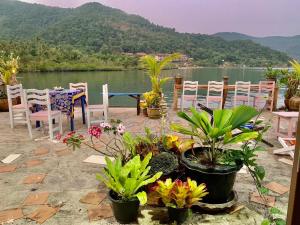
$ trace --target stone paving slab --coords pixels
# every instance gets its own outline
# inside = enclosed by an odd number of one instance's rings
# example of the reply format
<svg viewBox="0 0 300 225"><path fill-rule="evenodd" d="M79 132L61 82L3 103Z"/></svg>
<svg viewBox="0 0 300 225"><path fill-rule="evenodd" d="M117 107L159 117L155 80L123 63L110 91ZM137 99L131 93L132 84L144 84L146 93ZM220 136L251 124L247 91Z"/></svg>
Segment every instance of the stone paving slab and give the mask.
<svg viewBox="0 0 300 225"><path fill-rule="evenodd" d="M95 174L100 172L104 166L82 162L89 156L98 153L88 148L78 149L66 156L58 157L56 151L65 148L64 145L51 142L46 139L35 141L30 140L26 126L21 125L12 130L9 126L8 113L0 113L0 159L4 158L13 152L17 152L23 155L13 163L17 166L15 172L0 173L0 210L19 208L23 204L24 200L30 193L51 192L48 199L48 204L52 206L61 206L59 211L43 223L47 225L64 225L68 224L77 225L99 224L104 225L119 224L112 218L99 220L89 222L88 212L89 206L78 201L89 192L100 192L107 193L106 188L95 179ZM192 220L186 224L222 225L226 224L235 225L259 225L262 218L259 214L263 212L263 206L261 205L249 202L249 194L256 191L250 174L237 174L236 182L234 189L238 192L239 204L245 205L245 208L231 215L227 214L216 215L214 216L193 214ZM265 166L266 170L266 174L265 185L271 182L275 182L289 187L292 166L277 161L279 157L272 154L273 148L267 148L266 152L259 152L259 162ZM117 118L122 120L128 131L134 132L140 134L144 132L142 127L146 126L158 133L160 132L160 120L150 120L142 116L136 116L136 109L111 108L110 111L110 118ZM151 220L155 217L165 218L164 210L155 209L150 207L142 208L142 215L139 219L140 224L159 224L158 220ZM21 184L24 178L33 174L48 174L42 183L28 185ZM288 199L288 192L280 196L276 195L276 201L275 206L286 212ZM80 113L75 115L75 126L79 133L87 135L87 128L81 124ZM274 150L281 146L274 135L274 127L268 133L266 139L275 144ZM37 166L27 168L22 166L28 161L33 159L42 160L45 162ZM37 222L26 219L19 219L14 222L14 225L33 225ZM36 206L26 206L23 210L26 216L36 210ZM170 111L170 120L166 123L175 122L181 122L181 119L175 117L175 112ZM35 139L45 135L40 131L33 131ZM68 131L69 125L65 118L63 126L66 135ZM263 116L267 119L273 116L266 112ZM104 199L102 204L109 204L109 199ZM160 213L153 213L158 210Z"/></svg>
<svg viewBox="0 0 300 225"><path fill-rule="evenodd" d="M24 201L23 205L28 205L26 206L35 205L39 205L46 204L48 200L49 194L48 192L37 193L33 192L35 193L30 193L26 198Z"/></svg>

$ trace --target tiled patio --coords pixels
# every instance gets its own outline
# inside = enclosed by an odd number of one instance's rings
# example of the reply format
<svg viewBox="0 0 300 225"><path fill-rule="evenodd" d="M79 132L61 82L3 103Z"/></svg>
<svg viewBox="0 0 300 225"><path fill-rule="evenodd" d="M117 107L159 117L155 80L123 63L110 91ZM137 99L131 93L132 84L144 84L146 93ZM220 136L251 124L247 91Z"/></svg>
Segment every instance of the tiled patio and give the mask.
<svg viewBox="0 0 300 225"><path fill-rule="evenodd" d="M113 218L108 205L109 201L105 198L106 190L95 178L95 174L100 171L100 165L82 162L89 156L97 154L94 150L84 148L74 152L67 149L64 145L43 139L35 141L30 140L26 127L19 126L13 130L9 128L9 120L8 113L0 113L0 161L11 154L22 154L10 164L0 163L0 223L11 217L11 224L36 224L36 222L47 224L77 225L92 224L117 224ZM211 224L234 225L247 224L252 225L259 224L262 218L259 213L263 207L255 203L249 203L250 193L255 192L255 187L249 174L240 173L237 177L235 189L238 193L239 204L246 206L237 212L217 215L208 215L194 214L186 224ZM289 186L292 166L288 165L278 161L278 157L271 154L271 148L267 148L268 151L259 153L259 162L265 166L267 174L265 183L276 182L285 186ZM151 120L142 116L137 116L134 108L112 108L109 117L121 119L124 123L128 130L136 133L143 132L143 127L147 126L160 132L160 120ZM143 216L139 216L139 224L159 224L159 218L163 223L166 214L163 209L146 207L142 211ZM288 193L277 194L272 191L270 194L276 198L275 206L283 210L287 211ZM280 146L270 129L267 139L279 148ZM76 127L80 132L86 133L86 128L80 124L80 120L77 116ZM179 121L174 112L170 110L170 121ZM265 113L264 116L266 120L271 117L271 113ZM33 135L45 136L39 131L35 131ZM64 124L65 130L70 126Z"/></svg>

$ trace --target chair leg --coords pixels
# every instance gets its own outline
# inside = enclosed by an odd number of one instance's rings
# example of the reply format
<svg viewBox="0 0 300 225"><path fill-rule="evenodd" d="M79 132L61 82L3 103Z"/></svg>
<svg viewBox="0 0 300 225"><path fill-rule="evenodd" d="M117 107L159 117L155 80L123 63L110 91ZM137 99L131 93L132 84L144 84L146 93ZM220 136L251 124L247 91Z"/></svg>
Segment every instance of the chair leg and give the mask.
<svg viewBox="0 0 300 225"><path fill-rule="evenodd" d="M49 120L49 125L48 123L49 127L49 132L50 140L53 140L54 136L53 131L53 127L52 120L53 119Z"/></svg>
<svg viewBox="0 0 300 225"><path fill-rule="evenodd" d="M27 121L27 126L30 138L31 139L33 139L32 131L31 122L29 121Z"/></svg>
<svg viewBox="0 0 300 225"><path fill-rule="evenodd" d="M91 121L90 118L91 120L90 116L90 112L91 111L87 110L87 123L89 129L90 127L90 123Z"/></svg>
<svg viewBox="0 0 300 225"><path fill-rule="evenodd" d="M62 119L62 115L60 115L59 120L59 128L61 136L63 134L63 130L62 121L63 123Z"/></svg>
<svg viewBox="0 0 300 225"><path fill-rule="evenodd" d="M14 127L14 120L13 113L10 109L9 113L10 119L10 125L13 130Z"/></svg>

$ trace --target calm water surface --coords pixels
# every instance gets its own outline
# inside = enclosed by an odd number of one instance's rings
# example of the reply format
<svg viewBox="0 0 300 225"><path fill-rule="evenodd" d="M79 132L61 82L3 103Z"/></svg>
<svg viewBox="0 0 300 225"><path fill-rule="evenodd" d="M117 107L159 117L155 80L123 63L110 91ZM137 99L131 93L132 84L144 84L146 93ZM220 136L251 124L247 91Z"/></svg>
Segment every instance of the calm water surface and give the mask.
<svg viewBox="0 0 300 225"><path fill-rule="evenodd" d="M25 73L19 75L19 79L25 88L38 88L36 89L52 88L55 86L60 86L68 89L68 83L84 82L88 82L89 94L89 101L91 104L102 103L100 92L102 92L102 85L106 83L109 85L109 92L144 92L150 90L151 84L148 77L144 71L114 71L112 72L62 72L40 73ZM183 76L185 80L198 80L200 84L206 84L210 80L221 81L224 75L229 75L229 84L234 84L236 80L246 81L250 81L253 83L257 83L262 80L264 71L261 69L245 68L247 69L233 68L197 68L195 69L184 69L163 71L163 76L168 76L173 77L177 75ZM115 97L110 100L110 105L127 106L134 106L136 101L128 97ZM173 79L164 86L164 92L168 98L168 101L172 101L173 89ZM201 91L199 95L206 95L206 91Z"/></svg>

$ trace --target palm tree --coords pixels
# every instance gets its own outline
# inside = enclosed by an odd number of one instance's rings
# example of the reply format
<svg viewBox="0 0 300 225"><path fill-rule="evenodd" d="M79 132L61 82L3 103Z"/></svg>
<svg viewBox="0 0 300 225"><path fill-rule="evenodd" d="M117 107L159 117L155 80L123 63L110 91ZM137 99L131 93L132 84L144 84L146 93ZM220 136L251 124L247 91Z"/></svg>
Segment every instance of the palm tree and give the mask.
<svg viewBox="0 0 300 225"><path fill-rule="evenodd" d="M142 65L147 69L152 85L152 91L159 94L160 96L162 93L162 85L163 85L170 79L169 77L163 78L161 78L161 71L173 61L181 57L181 54L177 53L175 53L166 57L160 61L153 56L149 55L147 55L141 58Z"/></svg>

